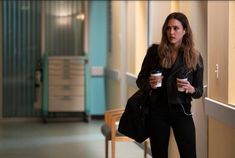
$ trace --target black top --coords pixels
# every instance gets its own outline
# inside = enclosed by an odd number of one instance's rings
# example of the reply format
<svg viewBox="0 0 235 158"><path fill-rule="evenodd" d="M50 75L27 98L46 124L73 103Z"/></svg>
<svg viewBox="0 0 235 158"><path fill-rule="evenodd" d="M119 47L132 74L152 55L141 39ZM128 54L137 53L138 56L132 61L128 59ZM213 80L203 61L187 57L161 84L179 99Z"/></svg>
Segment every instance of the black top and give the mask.
<svg viewBox="0 0 235 158"><path fill-rule="evenodd" d="M200 54L197 65L196 70L192 71L191 70L188 74L188 80L195 89L195 93L193 94L187 94L184 92L180 92L177 90L176 81L177 75L183 71L183 70L187 70L186 66L183 59L183 52L179 52L179 53L175 62L170 69L166 69L162 68L161 67L159 63L158 50L158 45L154 44L148 49L148 50L146 55L143 61L142 66L137 78L136 83L139 88L143 90L148 91L152 90L152 97L154 97L154 100L157 100L158 104L169 104L190 103L193 97L194 98L199 98L202 96L203 92L203 60ZM153 69L157 69L155 68L162 69L163 80L162 81L162 87L158 87L157 89L152 89L149 83L149 79L150 73Z"/></svg>

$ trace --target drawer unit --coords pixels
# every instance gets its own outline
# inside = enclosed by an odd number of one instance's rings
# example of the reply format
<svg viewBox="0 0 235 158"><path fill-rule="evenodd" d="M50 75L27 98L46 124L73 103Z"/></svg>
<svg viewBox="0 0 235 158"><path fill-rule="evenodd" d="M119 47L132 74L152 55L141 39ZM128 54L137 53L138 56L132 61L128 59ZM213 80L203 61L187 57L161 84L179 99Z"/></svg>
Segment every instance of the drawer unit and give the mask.
<svg viewBox="0 0 235 158"><path fill-rule="evenodd" d="M49 57L48 58L48 92L49 96L48 97L48 111L51 112L84 112L85 110L85 104L84 85L85 81L84 76L84 61L78 58L74 57L63 57L51 56Z"/></svg>

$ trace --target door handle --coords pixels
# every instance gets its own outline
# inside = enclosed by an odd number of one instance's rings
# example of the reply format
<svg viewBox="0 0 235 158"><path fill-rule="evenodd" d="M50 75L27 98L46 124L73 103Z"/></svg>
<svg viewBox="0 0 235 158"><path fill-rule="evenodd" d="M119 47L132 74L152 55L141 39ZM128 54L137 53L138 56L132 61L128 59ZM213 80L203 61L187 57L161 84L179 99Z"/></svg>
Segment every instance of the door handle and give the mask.
<svg viewBox="0 0 235 158"><path fill-rule="evenodd" d="M216 73L216 77L218 80L219 76L219 64L214 65L216 66L215 73Z"/></svg>

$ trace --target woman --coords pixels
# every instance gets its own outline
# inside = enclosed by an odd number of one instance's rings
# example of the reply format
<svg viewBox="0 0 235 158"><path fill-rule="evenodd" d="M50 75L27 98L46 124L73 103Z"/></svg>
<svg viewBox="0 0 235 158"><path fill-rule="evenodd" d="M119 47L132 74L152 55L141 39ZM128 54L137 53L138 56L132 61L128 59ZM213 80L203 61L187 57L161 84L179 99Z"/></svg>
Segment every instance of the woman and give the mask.
<svg viewBox="0 0 235 158"><path fill-rule="evenodd" d="M168 158L168 148L170 132L170 128L172 128L181 158L196 158L196 149L195 128L191 112L191 104L192 98L200 98L203 93L203 61L201 55L194 47L193 36L187 17L183 13L177 12L169 14L165 21L162 30L162 38L159 45L153 44L148 50L143 62L136 82L138 87L143 90L152 91L151 95L150 114L150 124L149 129L150 141L153 158ZM157 69L161 70L163 76L150 76L151 71ZM183 74L186 79L181 81L176 78ZM158 82L162 82L161 87L154 88ZM179 92L178 88L184 89Z"/></svg>

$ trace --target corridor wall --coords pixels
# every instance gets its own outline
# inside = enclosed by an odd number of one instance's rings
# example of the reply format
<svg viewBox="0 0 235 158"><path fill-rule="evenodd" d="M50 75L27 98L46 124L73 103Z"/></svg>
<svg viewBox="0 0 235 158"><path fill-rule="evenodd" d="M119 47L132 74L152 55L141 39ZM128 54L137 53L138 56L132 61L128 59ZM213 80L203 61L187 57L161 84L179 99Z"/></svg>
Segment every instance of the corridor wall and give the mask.
<svg viewBox="0 0 235 158"><path fill-rule="evenodd" d="M104 73L104 69L106 66L106 62L108 50L107 42L108 40L108 34L107 36L108 30L108 2L106 1L90 1L89 8L89 35L89 39L88 54L87 52L88 58L88 66L86 80L87 84L86 91L87 96L86 101L86 110L88 114L93 115L101 115L104 113L106 105L105 82Z"/></svg>
<svg viewBox="0 0 235 158"><path fill-rule="evenodd" d="M116 106L124 106L126 100L136 89L134 80L137 76L138 73L147 49L152 43L159 43L161 38L161 28L166 17L170 12L177 11L182 11L188 16L194 32L196 46L202 54L206 62L207 39L206 28L206 2L200 1L193 2L179 1L150 1L147 3L138 4L138 2L112 2L112 17L115 16L115 20L112 21L112 51L108 56L108 66L109 74L116 74L116 80L110 76L107 80L107 108L112 108ZM198 156L201 157L206 157L207 153L207 140L206 117L204 111L203 99L201 99L193 102L193 110L196 114L194 117L197 128ZM169 152L170 157L175 158L179 157L175 141L172 136L171 138ZM142 26L141 29L134 26L138 26L140 21ZM121 88L123 83L126 88ZM142 44L139 48L136 46ZM123 16L125 12L127 16ZM123 90L125 96L123 98ZM142 34L138 34L140 31Z"/></svg>
<svg viewBox="0 0 235 158"><path fill-rule="evenodd" d="M235 145L235 127L234 123L235 119L235 83L234 85L235 75L234 63L235 57L235 19L235 1L209 1L208 4L208 71L208 97L206 100L206 112L208 116L208 158L219 158L223 157L230 158L235 158L235 153L234 149Z"/></svg>

